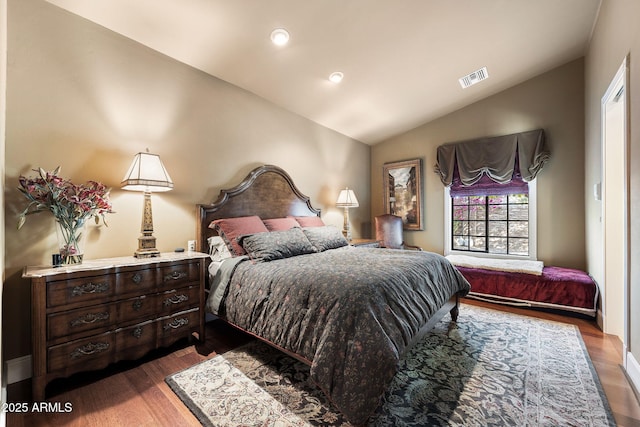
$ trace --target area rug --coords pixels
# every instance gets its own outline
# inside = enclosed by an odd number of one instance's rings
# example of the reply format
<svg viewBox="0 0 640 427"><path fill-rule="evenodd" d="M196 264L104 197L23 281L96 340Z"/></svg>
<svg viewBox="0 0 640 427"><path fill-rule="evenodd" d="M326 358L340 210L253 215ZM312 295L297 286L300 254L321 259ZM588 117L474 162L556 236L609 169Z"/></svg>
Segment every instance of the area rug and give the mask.
<svg viewBox="0 0 640 427"><path fill-rule="evenodd" d="M451 323L448 316L408 352L401 361L398 371L375 413L367 423L371 426L616 426L609 406L577 327L463 304L457 323ZM309 370L307 366L260 342L254 341L241 347L200 363L166 378L167 383L204 426L350 426L309 379Z"/></svg>

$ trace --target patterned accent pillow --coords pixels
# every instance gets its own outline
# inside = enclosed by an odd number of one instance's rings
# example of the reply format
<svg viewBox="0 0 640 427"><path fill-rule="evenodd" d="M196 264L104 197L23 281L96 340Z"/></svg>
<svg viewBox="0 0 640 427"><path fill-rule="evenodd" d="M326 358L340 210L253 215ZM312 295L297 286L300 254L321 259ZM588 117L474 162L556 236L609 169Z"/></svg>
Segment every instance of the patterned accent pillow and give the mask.
<svg viewBox="0 0 640 427"><path fill-rule="evenodd" d="M219 236L213 236L208 238L209 254L213 262L214 261L219 262L232 257L232 255L229 250L227 246L225 241Z"/></svg>
<svg viewBox="0 0 640 427"><path fill-rule="evenodd" d="M325 224L322 219L318 216L305 216L299 217L295 216L297 217L291 217L293 218L298 222L300 226L304 228L307 227L318 227L325 226Z"/></svg>
<svg viewBox="0 0 640 427"><path fill-rule="evenodd" d="M321 227L313 227L303 228L304 233L315 249L319 252L326 251L324 250L339 248L348 245L348 242L340 230L333 226L323 226Z"/></svg>
<svg viewBox="0 0 640 427"><path fill-rule="evenodd" d="M243 255L247 253L245 251L237 241L238 237L243 235L256 233L267 232L268 230L262 221L258 216L248 216L246 217L239 217L214 220L209 226L217 232L219 236L223 238L232 254L236 255Z"/></svg>
<svg viewBox="0 0 640 427"><path fill-rule="evenodd" d="M269 261L291 257L306 254L315 253L316 251L300 228L294 228L287 230L277 231L241 236L238 240L250 258L256 261Z"/></svg>
<svg viewBox="0 0 640 427"><path fill-rule="evenodd" d="M282 218L264 219L263 222L269 231L279 231L286 230L297 227L300 227L300 224L292 217L285 217L287 218Z"/></svg>

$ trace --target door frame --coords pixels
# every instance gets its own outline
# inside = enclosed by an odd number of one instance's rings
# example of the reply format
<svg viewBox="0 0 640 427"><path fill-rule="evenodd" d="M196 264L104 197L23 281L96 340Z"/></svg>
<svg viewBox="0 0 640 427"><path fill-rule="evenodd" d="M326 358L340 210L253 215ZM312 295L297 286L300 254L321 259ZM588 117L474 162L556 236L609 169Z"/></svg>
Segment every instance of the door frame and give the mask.
<svg viewBox="0 0 640 427"><path fill-rule="evenodd" d="M602 167L602 208L601 206L603 249L602 256L603 264L604 294L603 298L604 318L603 331L608 334L607 325L607 305L607 287L606 278L607 274L606 251L606 187L604 183L606 179L606 170L607 164L606 159L607 105L618 96L623 96L623 148L623 172L624 176L623 191L623 285L623 300L621 304L623 308L623 366L627 368L627 351L629 340L629 308L630 266L630 252L629 248L630 234L630 224L629 201L630 197L629 150L630 133L629 124L629 58L627 54L601 100L601 133Z"/></svg>

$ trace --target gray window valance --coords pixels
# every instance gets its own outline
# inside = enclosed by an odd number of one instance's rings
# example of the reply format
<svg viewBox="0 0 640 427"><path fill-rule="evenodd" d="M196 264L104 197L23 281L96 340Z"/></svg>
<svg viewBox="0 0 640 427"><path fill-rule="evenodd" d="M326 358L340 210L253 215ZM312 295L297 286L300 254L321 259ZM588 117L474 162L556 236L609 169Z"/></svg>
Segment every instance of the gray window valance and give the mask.
<svg viewBox="0 0 640 427"><path fill-rule="evenodd" d="M534 179L544 164L550 157L550 151L546 148L544 131L541 129L497 137L484 138L461 142L445 144L437 147L437 162L435 169L444 185L449 187L454 179L454 171L456 171L462 184L466 186L472 185L479 181L484 173L495 182L503 184L510 182L517 166L523 180L528 182Z"/></svg>

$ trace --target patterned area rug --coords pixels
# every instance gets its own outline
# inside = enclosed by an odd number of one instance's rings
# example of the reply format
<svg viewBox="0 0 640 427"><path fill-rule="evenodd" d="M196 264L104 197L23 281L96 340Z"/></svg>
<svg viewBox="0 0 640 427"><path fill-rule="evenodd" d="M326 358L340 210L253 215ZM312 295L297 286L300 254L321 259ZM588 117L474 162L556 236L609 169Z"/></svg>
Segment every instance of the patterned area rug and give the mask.
<svg viewBox="0 0 640 427"><path fill-rule="evenodd" d="M457 324L451 324L447 315L430 334L416 344L401 362L399 371L369 422L369 426L615 426L608 403L578 330L575 326L536 319L463 304ZM166 382L203 424L209 426L350 426L309 379L307 366L262 343L256 341L167 377Z"/></svg>

